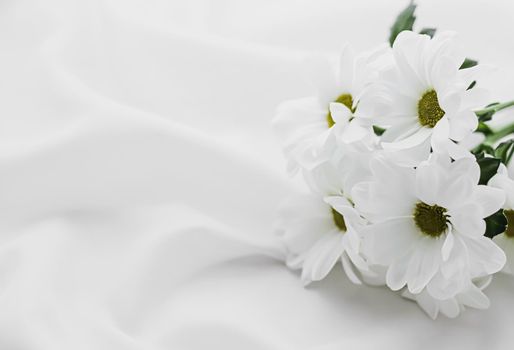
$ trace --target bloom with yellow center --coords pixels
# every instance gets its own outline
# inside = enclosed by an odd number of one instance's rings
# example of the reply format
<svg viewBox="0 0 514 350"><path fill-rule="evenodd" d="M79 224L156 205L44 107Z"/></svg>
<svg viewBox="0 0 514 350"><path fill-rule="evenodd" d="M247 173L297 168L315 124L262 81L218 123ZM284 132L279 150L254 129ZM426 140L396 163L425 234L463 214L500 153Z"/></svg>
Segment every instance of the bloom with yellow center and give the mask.
<svg viewBox="0 0 514 350"><path fill-rule="evenodd" d="M381 47L373 51L357 54L346 45L336 63L326 59L318 61L310 60L309 65L312 72L311 77L317 89L317 94L313 96L284 102L278 107L276 116L273 121L273 127L282 143L284 150L289 162L288 167L291 173L301 169L312 169L331 159L340 144L351 144L373 135L372 126L361 118L359 110L359 103L360 97L368 84L375 79L380 69L391 61L390 48Z"/></svg>
<svg viewBox="0 0 514 350"><path fill-rule="evenodd" d="M505 197L503 191L484 185L478 185L480 170L475 159L464 158L452 162L449 157L434 154L415 168L397 165L379 156L371 164L373 180L356 184L352 192L355 208L371 223L364 232L363 254L373 263L387 267L386 282L391 289L398 290L406 286L411 294L417 294L425 289L434 298L441 300L452 298L469 286L471 279L498 272L505 263L505 256L501 249L490 239L484 236L486 226L484 219L501 208Z"/></svg>
<svg viewBox="0 0 514 350"><path fill-rule="evenodd" d="M465 58L458 50L458 46L452 33L446 32L438 34L432 39L428 36L404 30L397 38L392 48L394 60L393 68L381 72L379 82L363 95L359 106L364 114L371 116L371 123L388 129L383 135L384 147L394 150L412 150L416 157L411 156L418 162L427 158L431 149L436 152L450 155L454 159L472 156L459 142L463 140L477 128L478 122L474 110L482 107L487 97L487 92L476 86L468 90L472 82L476 80L481 67L477 66L465 69L459 69Z"/></svg>
<svg viewBox="0 0 514 350"><path fill-rule="evenodd" d="M305 195L292 198L283 204L280 210L276 229L286 249L286 264L293 269L301 269L301 278L305 285L325 278L338 262L340 261L347 276L353 283L360 284L360 271L368 271L367 263L361 254L361 236L359 232L365 223L353 207L352 203L343 197L328 197L324 200L320 195Z"/></svg>

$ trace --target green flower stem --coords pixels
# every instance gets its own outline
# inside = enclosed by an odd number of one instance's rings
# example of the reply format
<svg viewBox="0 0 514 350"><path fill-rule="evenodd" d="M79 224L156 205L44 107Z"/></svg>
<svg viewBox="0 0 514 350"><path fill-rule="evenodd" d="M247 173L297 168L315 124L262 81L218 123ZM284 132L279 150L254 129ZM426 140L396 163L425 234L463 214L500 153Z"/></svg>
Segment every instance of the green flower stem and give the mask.
<svg viewBox="0 0 514 350"><path fill-rule="evenodd" d="M494 105L480 110L474 112L479 116L484 115L491 112L495 113L501 110L505 109L509 107L514 106L514 100Z"/></svg>
<svg viewBox="0 0 514 350"><path fill-rule="evenodd" d="M505 126L497 130L493 130L493 133L487 136L482 144L485 145L493 147L497 141L498 142L501 139L511 134L514 134L514 123Z"/></svg>

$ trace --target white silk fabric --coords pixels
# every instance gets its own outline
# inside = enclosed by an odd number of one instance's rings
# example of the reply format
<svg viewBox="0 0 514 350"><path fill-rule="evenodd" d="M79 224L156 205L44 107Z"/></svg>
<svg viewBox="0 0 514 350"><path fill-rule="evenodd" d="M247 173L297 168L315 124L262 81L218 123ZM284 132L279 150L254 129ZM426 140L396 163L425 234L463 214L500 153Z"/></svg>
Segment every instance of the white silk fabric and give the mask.
<svg viewBox="0 0 514 350"><path fill-rule="evenodd" d="M416 305L385 289L351 285L338 266L326 280L304 289L297 275L283 265L284 250L272 233L276 206L287 195L304 189L300 181L287 179L284 159L268 125L278 102L314 93L305 76L313 57L335 54L346 41L363 50L385 41L392 20L407 1L289 1L194 1L132 0L48 1L1 0L0 7L0 349L17 350L104 349L108 350L291 349L508 349L514 343L514 279L498 275L487 290L493 304L488 311L469 310L457 319L430 320ZM435 1L422 1L418 14L421 25L457 30L472 57L497 65L499 71L483 79L498 99L514 98L514 70L511 34L513 8L508 1Z"/></svg>

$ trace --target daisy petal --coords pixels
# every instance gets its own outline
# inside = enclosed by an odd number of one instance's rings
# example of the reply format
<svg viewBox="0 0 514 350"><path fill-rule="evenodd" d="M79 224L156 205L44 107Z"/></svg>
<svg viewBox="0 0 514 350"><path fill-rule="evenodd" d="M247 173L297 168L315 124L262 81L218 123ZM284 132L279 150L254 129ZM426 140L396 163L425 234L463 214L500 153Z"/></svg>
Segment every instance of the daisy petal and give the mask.
<svg viewBox="0 0 514 350"><path fill-rule="evenodd" d="M349 110L346 106L341 103L339 103L332 102L329 106L330 111L332 119L334 120L336 124L345 125L349 122L350 117L352 114L351 110Z"/></svg>
<svg viewBox="0 0 514 350"><path fill-rule="evenodd" d="M350 249L347 249L346 252L351 261L359 270L364 271L369 271L369 268L367 263L359 254L354 251Z"/></svg>
<svg viewBox="0 0 514 350"><path fill-rule="evenodd" d="M453 276L449 279L443 277L442 273L438 272L430 282L427 286L427 292L433 297L440 300L443 300L455 297L459 292L463 290L464 282L464 278L457 278ZM461 277L463 276L456 276Z"/></svg>
<svg viewBox="0 0 514 350"><path fill-rule="evenodd" d="M448 231L441 250L441 254L443 261L447 261L448 259L454 244L454 236L452 232L451 231L451 226L449 226Z"/></svg>
<svg viewBox="0 0 514 350"><path fill-rule="evenodd" d="M422 237L415 226L412 218L398 218L371 225L368 229L373 232L371 239L371 255L373 258L373 262L382 265L389 265L399 256L400 256L410 249Z"/></svg>
<svg viewBox="0 0 514 350"><path fill-rule="evenodd" d="M478 184L480 176L480 168L478 164L475 159L459 159L451 163L449 171L449 177L455 179L459 177L464 177L468 178L473 185Z"/></svg>
<svg viewBox="0 0 514 350"><path fill-rule="evenodd" d="M323 105L327 106L333 100L338 96L334 96L334 91L338 91L338 83L335 77L333 66L333 63L326 56L314 54L308 57L304 61L304 69L316 89L317 89L319 102Z"/></svg>
<svg viewBox="0 0 514 350"><path fill-rule="evenodd" d="M399 290L406 285L407 281L407 272L410 262L412 258L412 252L409 251L399 258L394 261L389 267L386 274L386 283L389 288L394 291Z"/></svg>
<svg viewBox="0 0 514 350"><path fill-rule="evenodd" d="M444 117L440 119L434 127L431 140L432 147L436 153L446 153L446 144L448 140L449 136L449 132L450 128L448 119L445 115Z"/></svg>
<svg viewBox="0 0 514 350"><path fill-rule="evenodd" d="M479 205L474 203L469 203L462 206L456 210L450 211L450 216L449 220L455 229L457 231L461 234L470 237L478 237L482 236L485 232L486 226L485 222L482 218L482 211Z"/></svg>
<svg viewBox="0 0 514 350"><path fill-rule="evenodd" d="M490 302L488 297L476 286L472 285L469 290L464 293L460 294L459 297L460 302L468 306L479 309L486 309L490 306Z"/></svg>
<svg viewBox="0 0 514 350"><path fill-rule="evenodd" d="M432 205L436 204L437 196L438 198L439 187L442 181L440 168L432 165L426 162L421 163L416 170L416 192L417 196L421 199L421 201L427 204Z"/></svg>
<svg viewBox="0 0 514 350"><path fill-rule="evenodd" d="M440 312L449 318L453 318L457 317L460 313L461 310L458 301L454 298L450 298L446 300L443 300L439 302Z"/></svg>
<svg viewBox="0 0 514 350"><path fill-rule="evenodd" d="M360 120L355 118L348 124L341 136L344 143L347 144L353 143L361 140L367 136L371 134L371 128L364 126L360 123Z"/></svg>
<svg viewBox="0 0 514 350"><path fill-rule="evenodd" d="M436 319L439 312L439 306L437 302L426 292L425 292L418 294L415 299L422 310L426 312L428 316L434 320Z"/></svg>
<svg viewBox="0 0 514 350"><path fill-rule="evenodd" d="M339 82L339 87L347 92L352 92L352 86L354 81L355 61L355 53L349 45L345 45L341 51L339 58L339 70L338 74Z"/></svg>
<svg viewBox="0 0 514 350"><path fill-rule="evenodd" d="M384 143L383 146L386 149L402 149L411 148L422 144L425 140L429 138L432 133L432 129L424 127L421 127L415 132L411 135L399 141L391 143Z"/></svg>
<svg viewBox="0 0 514 350"><path fill-rule="evenodd" d="M470 265L471 263L470 269L479 275L479 273L492 274L498 272L503 268L506 262L506 256L503 250L494 243L490 238L484 237L479 237L476 239L465 239L465 243L468 250Z"/></svg>
<svg viewBox="0 0 514 350"><path fill-rule="evenodd" d="M315 281L319 281L326 277L339 259L344 250L339 232L334 232L321 239L316 244L309 253L309 257L304 266L304 272L306 269L306 265L310 266L310 280ZM308 260L312 259L312 263Z"/></svg>
<svg viewBox="0 0 514 350"><path fill-rule="evenodd" d="M440 101L440 104L442 108L446 113L457 112L459 109L461 103L460 94L458 93L452 93L442 97Z"/></svg>
<svg viewBox="0 0 514 350"><path fill-rule="evenodd" d="M417 122L414 118L406 118L406 120L394 124L387 128L385 132L382 134L381 139L385 142L392 142L404 139L412 135L422 128Z"/></svg>
<svg viewBox="0 0 514 350"><path fill-rule="evenodd" d="M351 262L346 254L343 254L341 258L343 268L347 276L353 284L361 285L362 283L358 276L357 275L354 270Z"/></svg>
<svg viewBox="0 0 514 350"><path fill-rule="evenodd" d="M455 118L450 119L450 133L449 135L452 140L459 141L463 140L465 137L469 136L472 132L476 130L478 126L478 119L476 115L473 111L469 110L464 110L456 115Z"/></svg>
<svg viewBox="0 0 514 350"><path fill-rule="evenodd" d="M480 205L482 209L482 217L485 218L493 214L500 209L501 209L505 201L505 194L502 190L487 186L483 185L479 185L475 190L476 203Z"/></svg>
<svg viewBox="0 0 514 350"><path fill-rule="evenodd" d="M507 258L507 262L502 271L508 274L514 274L514 239L508 236L504 233L502 233L493 237L493 242L497 244L505 253Z"/></svg>
<svg viewBox="0 0 514 350"><path fill-rule="evenodd" d="M438 270L441 260L441 240L437 240L430 237L425 237L418 243L415 256L416 258L411 259L408 270L407 277L407 281L409 291L414 294L417 294L421 292Z"/></svg>
<svg viewBox="0 0 514 350"><path fill-rule="evenodd" d="M466 91L462 96L462 101L461 108L469 109L474 108L485 105L489 99L491 93L486 89L475 86L473 89L466 90ZM475 117L476 119L476 114Z"/></svg>

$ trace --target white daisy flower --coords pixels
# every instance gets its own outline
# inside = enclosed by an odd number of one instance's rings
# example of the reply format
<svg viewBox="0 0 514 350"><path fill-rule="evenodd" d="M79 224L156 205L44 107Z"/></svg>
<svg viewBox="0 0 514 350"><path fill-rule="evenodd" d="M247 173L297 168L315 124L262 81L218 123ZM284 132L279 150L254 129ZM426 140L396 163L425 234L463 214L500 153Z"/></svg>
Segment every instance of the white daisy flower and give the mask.
<svg viewBox="0 0 514 350"><path fill-rule="evenodd" d="M507 262L503 270L503 272L510 274L514 274L514 180L514 171L512 171L513 174L509 174L509 171L502 163L498 169L498 173L489 180L488 185L494 187L498 188L504 191L506 195L506 200L503 207L505 216L507 219L507 227L505 232L493 237L493 241L504 250L507 257Z"/></svg>
<svg viewBox="0 0 514 350"><path fill-rule="evenodd" d="M387 266L386 285L393 290L398 290L407 285L409 292L417 295L426 287L431 296L440 299L447 299L462 291L470 279L499 271L505 265L505 253L485 235L485 218L500 209L504 201L504 195L501 190L478 184L481 170L474 159L465 158L452 162L449 157L435 155L415 168L398 166L379 157L371 163L373 181L358 183L351 192L356 209L373 224L366 228L363 249L364 254L372 263Z"/></svg>
<svg viewBox="0 0 514 350"><path fill-rule="evenodd" d="M364 138L372 133L372 127L359 119L359 99L366 86L377 73L377 67L382 65L383 58L389 51L382 47L372 52L358 55L347 45L343 50L336 65L328 61L317 71L312 74L318 89L317 96L288 101L279 106L276 117L273 121L273 126L283 144L284 150L289 162L288 169L292 174L300 168L311 169L329 160L332 156L339 142L347 144Z"/></svg>
<svg viewBox="0 0 514 350"><path fill-rule="evenodd" d="M279 214L279 219L277 223L277 231L286 247L287 252L286 263L291 269L302 269L301 278L305 285L313 281L318 281L326 277L339 260L341 262L345 273L353 283L360 284L359 270L367 270L367 264L360 254L360 244L361 238L358 231L364 225L364 221L355 210L350 202L342 197L327 197L326 202L318 195L305 195L292 198L281 207Z"/></svg>
<svg viewBox="0 0 514 350"><path fill-rule="evenodd" d="M361 99L361 108L366 115L370 115L373 124L386 127L387 131L383 134L384 148L397 149L418 149L418 160L427 159L430 147L436 152L448 154L455 159L472 156L466 148L456 142L462 141L477 128L478 120L473 110L483 105L487 96L486 90L476 87L468 89L471 83L475 81L480 70L478 66L465 69L459 69L465 58L459 53L452 33L446 32L437 35L431 40L429 36L403 30L397 37L392 48L395 64L392 69L383 71L380 81L374 88L369 90Z"/></svg>
<svg viewBox="0 0 514 350"><path fill-rule="evenodd" d="M431 296L426 289L418 294L412 294L407 289L402 292L403 297L416 301L421 308L433 319L436 319L440 312L449 318L455 318L468 307L479 309L487 309L490 304L489 298L482 292L489 284L492 278L490 275L485 277L474 279L473 282L469 282L468 286L461 292L450 298L442 300L439 300Z"/></svg>

